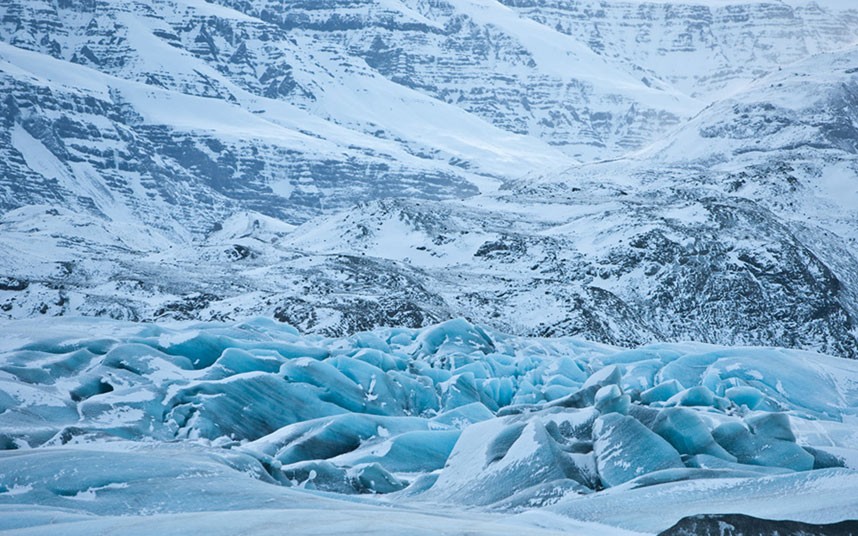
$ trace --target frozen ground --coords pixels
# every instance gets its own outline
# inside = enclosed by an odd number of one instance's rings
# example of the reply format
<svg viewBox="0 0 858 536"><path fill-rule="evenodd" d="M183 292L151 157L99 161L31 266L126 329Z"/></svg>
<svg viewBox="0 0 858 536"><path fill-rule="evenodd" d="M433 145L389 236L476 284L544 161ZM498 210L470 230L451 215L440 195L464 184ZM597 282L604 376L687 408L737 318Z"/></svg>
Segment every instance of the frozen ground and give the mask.
<svg viewBox="0 0 858 536"><path fill-rule="evenodd" d="M568 338L544 339L507 336L457 319L423 329L382 329L341 338L302 335L287 325L260 319L238 324L139 324L92 319L6 321L0 356L0 529L24 534L271 533L287 530L304 534L358 533L461 534L590 534L657 533L685 516L703 513L742 513L764 518L826 523L858 518L858 363L819 354L770 348L729 348L698 344L658 344L630 350Z"/></svg>

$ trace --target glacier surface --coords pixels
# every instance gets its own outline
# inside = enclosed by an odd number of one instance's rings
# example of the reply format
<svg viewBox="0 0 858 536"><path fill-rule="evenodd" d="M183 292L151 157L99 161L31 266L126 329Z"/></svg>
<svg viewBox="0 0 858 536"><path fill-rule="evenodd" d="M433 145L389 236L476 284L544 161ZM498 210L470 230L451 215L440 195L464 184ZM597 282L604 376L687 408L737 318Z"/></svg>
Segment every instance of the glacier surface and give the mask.
<svg viewBox="0 0 858 536"><path fill-rule="evenodd" d="M379 531L430 533L432 528L481 534L515 526L527 533L658 533L687 515L728 512L828 524L858 516L858 363L814 353L773 348L721 347L697 343L659 343L630 350L573 338L529 338L509 335L456 319L421 329L387 328L340 338L301 334L288 325L261 318L238 323L141 324L70 317L47 324L38 320L5 321L0 351L0 528L28 534L69 533L158 527L169 533L181 526L222 533L227 525L265 533L282 523L306 533L346 533L365 522ZM325 513L314 525L304 518Z"/></svg>

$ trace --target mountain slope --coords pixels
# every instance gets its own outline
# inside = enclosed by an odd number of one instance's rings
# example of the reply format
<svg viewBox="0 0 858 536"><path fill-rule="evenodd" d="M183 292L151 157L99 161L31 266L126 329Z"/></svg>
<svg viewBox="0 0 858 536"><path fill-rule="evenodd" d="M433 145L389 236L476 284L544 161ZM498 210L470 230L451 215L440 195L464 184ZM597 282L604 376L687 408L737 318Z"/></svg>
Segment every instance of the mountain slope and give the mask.
<svg viewBox="0 0 858 536"><path fill-rule="evenodd" d="M574 333L621 344L683 339L820 348L839 355L856 356L856 226L858 185L851 117L858 108L855 89L858 52L855 48L815 57L759 81L729 99L713 104L661 143L624 159L580 166L536 180L530 178L510 183L495 195L476 198L467 203L417 204L365 208L300 228L288 242L306 251L393 258L424 269L430 282L423 286L438 290L456 312L517 332L551 334Z"/></svg>
<svg viewBox="0 0 858 536"><path fill-rule="evenodd" d="M382 325L420 326L461 315L517 334L574 334L620 344L689 339L723 343L780 345L857 356L858 274L856 267L855 54L849 6L833 0L806 7L803 3L728 2L564 4L549 2L344 1L269 3L261 0L217 3L187 1L74 3L13 2L0 6L0 82L5 90L0 139L0 203L2 207L0 311L8 318L79 313L141 320L169 318L236 319L258 314L274 316L308 331L335 335Z"/></svg>
<svg viewBox="0 0 858 536"><path fill-rule="evenodd" d="M592 50L616 63L634 68L649 79L670 84L686 95L706 101L724 98L758 77L818 53L836 50L858 40L858 11L852 3L841 0L751 2L743 0L695 0L680 2L662 0L640 1L616 0L609 2L586 0L572 3L555 0L501 0L523 15L587 43Z"/></svg>

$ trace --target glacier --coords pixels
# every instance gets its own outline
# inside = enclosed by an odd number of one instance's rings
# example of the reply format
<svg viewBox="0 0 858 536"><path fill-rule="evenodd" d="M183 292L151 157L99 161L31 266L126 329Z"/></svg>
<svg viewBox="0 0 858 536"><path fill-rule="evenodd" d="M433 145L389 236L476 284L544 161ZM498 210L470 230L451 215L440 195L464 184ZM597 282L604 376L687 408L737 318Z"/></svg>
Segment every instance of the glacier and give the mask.
<svg viewBox="0 0 858 536"><path fill-rule="evenodd" d="M700 343L660 343L629 349L567 337L541 338L509 335L459 318L420 329L383 328L339 338L300 333L289 325L263 318L234 323L145 324L90 318L62 318L47 325L41 320L3 321L0 356L0 530L26 534L115 530L130 534L141 527L198 528L226 534L224 526L264 532L288 525L306 533L346 533L365 522L377 529L430 534L433 527L486 535L512 525L527 533L649 534L664 530L688 515L729 512L814 523L833 523L858 517L858 362L799 350L755 347L722 347Z"/></svg>

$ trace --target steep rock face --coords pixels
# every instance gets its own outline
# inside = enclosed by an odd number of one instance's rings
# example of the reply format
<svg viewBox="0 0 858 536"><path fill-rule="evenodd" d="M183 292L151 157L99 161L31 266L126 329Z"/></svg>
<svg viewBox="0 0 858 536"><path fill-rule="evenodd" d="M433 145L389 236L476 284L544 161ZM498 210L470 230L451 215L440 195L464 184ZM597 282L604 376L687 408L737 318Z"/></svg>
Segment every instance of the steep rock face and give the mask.
<svg viewBox="0 0 858 536"><path fill-rule="evenodd" d="M734 91L753 79L820 52L835 50L858 39L858 10L844 2L825 0L814 2L750 2L746 1L712 2L672 2L657 0L642 2L585 0L580 2L566 2L558 0L501 0L523 15L587 43L592 50L614 61L640 69L644 76L670 84L691 96L708 100Z"/></svg>
<svg viewBox="0 0 858 536"><path fill-rule="evenodd" d="M41 81L19 80L5 76L0 83L6 93L7 110L2 135L5 139L2 206L7 210L29 204L60 201L97 215L118 216L117 212L127 211L148 224L161 225L166 215L195 232L204 231L241 206L294 222L305 220L325 206L342 207L362 197L373 198L394 190L424 191L427 197L470 196L479 190L454 170L431 170L419 162L413 167L394 156L378 154L375 148L354 146L350 154L336 153L338 144L274 125L246 113L237 113L227 104L209 103L195 97L177 97L160 89L147 94L137 85L126 85L120 89L108 81L97 91L70 90ZM201 119L197 113L233 113L233 121L195 125L180 124ZM137 111L141 104L167 108L145 118Z"/></svg>
<svg viewBox="0 0 858 536"><path fill-rule="evenodd" d="M492 184L482 176L502 177L532 170L538 163L563 162L565 157L542 142L509 134L462 111L399 86L374 73L362 60L345 62L323 46L306 47L275 26L233 10L203 3L158 2L148 6L123 2L64 4L21 2L8 5L0 17L0 35L8 43L3 50L5 99L3 136L7 138L7 210L29 203L65 201L76 206L75 198L90 197L90 213L110 213L95 195L73 191L69 184L102 183L117 204L148 223L171 217L197 234L240 206L294 222L303 221L323 210L342 207L357 200L384 197L392 192L426 198L464 197L479 192L475 184ZM349 92L369 94L369 112L342 100ZM452 137L427 134L440 131L439 125L455 125L463 130ZM407 109L414 113L413 121L399 126L389 121ZM398 109L385 110L391 117L377 116L382 102L398 102ZM141 209L152 199L166 199L167 208ZM307 104L320 100L327 113L307 112ZM193 208L196 202L214 207L213 217ZM52 160L45 170L37 160Z"/></svg>
<svg viewBox="0 0 858 536"><path fill-rule="evenodd" d="M723 6L613 3L607 6L509 2L509 7L485 2L359 1L268 3L261 0L218 4L162 0L148 5L128 2L11 2L0 9L0 38L10 44L154 88L147 103L131 98L108 77L102 85L111 88L109 101L80 107L83 117L50 101L100 100L95 94L69 95L48 84L24 85L7 104L7 128L34 120L18 110L41 112L26 96L41 95L47 108L42 126L22 126L61 162L87 160L95 170L65 170L76 182L105 182L119 196L138 179L177 205L184 196L212 203L223 197L244 207L295 222L354 200L403 195L433 198L471 195L487 184L483 176L513 178L567 165L570 161L547 145L584 158L605 157L639 147L704 106L712 91L697 100L686 97L708 84L703 73L726 71L737 83L818 50L833 48L853 40L849 13L830 1L814 8L749 2ZM6 178L19 184L19 200L8 207L72 197L44 184L54 178L24 165L7 169ZM152 111L167 99L184 108L187 102L155 92L155 88L224 102L217 108L172 122ZM234 112L236 107L287 130L260 132L259 122ZM106 123L118 123L125 133L100 135ZM632 45L625 29L632 21L640 32ZM19 57L7 60L26 69L34 59ZM7 83L25 83L12 68ZM218 126L202 120L202 115L222 118ZM571 23L592 25L590 39L584 30ZM33 74L51 81L56 78L32 68ZM754 44L743 41L749 33L760 36ZM20 162L23 155L10 153L7 160ZM136 214L140 199L126 203ZM119 160L128 168L113 172Z"/></svg>
<svg viewBox="0 0 858 536"><path fill-rule="evenodd" d="M359 59L390 80L459 107L507 131L536 136L574 156L588 159L622 152L641 145L697 108L699 104L668 88L651 86L600 57L579 41L542 24L517 15L498 4L478 1L454 2L405 1L394 3L369 0L356 2L339 0L322 2L226 2L233 7L277 25L307 47L336 49L346 62Z"/></svg>

